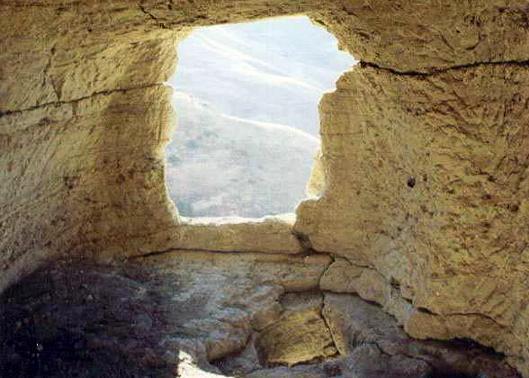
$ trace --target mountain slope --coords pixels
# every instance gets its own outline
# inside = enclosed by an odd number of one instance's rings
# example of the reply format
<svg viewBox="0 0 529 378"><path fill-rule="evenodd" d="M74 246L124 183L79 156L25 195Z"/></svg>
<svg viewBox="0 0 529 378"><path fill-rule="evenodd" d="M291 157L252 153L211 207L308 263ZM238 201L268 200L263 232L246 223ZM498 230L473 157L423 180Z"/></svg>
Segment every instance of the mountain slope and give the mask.
<svg viewBox="0 0 529 378"><path fill-rule="evenodd" d="M338 51L336 39L321 27L314 26L307 17L288 17L257 22L217 26L198 29L180 43L178 50L179 61L176 73L169 82L176 90L185 92L216 105L224 113L247 119L283 124L298 128L317 136L319 132L318 102L324 92L333 90L335 82L341 73L353 65L355 61L349 54Z"/></svg>
<svg viewBox="0 0 529 378"><path fill-rule="evenodd" d="M311 170L312 160L306 156L313 156L319 145L319 140L307 133L282 125L242 119L220 113L208 104L182 92L175 92L173 102L179 116L179 125L175 133L175 139L167 149L167 183L171 197L175 199L180 212L187 216L237 215L247 217L256 217L293 211L299 200L305 196L305 186Z"/></svg>
<svg viewBox="0 0 529 378"><path fill-rule="evenodd" d="M170 194L183 216L225 216L232 215L256 217L293 211L298 202L305 197L305 187L310 175L313 158L319 146L319 124L318 103L323 93L332 89L339 74L354 63L353 57L338 51L334 37L321 28L314 26L307 17L289 17L258 22L202 28L195 31L179 45L179 62L176 74L168 81L176 90L173 101L179 125L168 148L167 182Z"/></svg>

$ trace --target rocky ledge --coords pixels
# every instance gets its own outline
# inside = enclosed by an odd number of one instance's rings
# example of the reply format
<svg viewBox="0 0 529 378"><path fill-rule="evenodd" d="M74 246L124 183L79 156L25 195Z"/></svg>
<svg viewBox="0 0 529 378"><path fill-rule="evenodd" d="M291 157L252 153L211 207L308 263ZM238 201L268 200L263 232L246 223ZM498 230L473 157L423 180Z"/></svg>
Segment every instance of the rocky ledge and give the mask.
<svg viewBox="0 0 529 378"><path fill-rule="evenodd" d="M59 377L220 377L449 377L518 377L516 371L507 365L499 354L466 340L447 342L415 340L406 335L394 319L379 307L352 294L336 293L320 290L320 280L332 260L326 255L288 255L220 253L180 251L131 260L117 267L95 265L84 261L63 261L41 269L4 293L0 299L0 371L6 376Z"/></svg>

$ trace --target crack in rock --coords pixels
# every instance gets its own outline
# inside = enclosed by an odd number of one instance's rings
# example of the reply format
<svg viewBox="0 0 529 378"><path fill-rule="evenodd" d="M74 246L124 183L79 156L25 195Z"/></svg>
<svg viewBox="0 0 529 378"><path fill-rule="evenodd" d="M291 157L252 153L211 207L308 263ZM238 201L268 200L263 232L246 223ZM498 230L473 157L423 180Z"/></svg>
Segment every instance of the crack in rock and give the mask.
<svg viewBox="0 0 529 378"><path fill-rule="evenodd" d="M142 85L125 88L118 88L114 89L95 92L88 95L73 99L69 100L62 100L49 102L25 108L21 109L12 110L0 111L0 117L7 116L15 114L20 114L31 111L43 108L50 106L58 106L62 105L75 104L84 100L99 96L105 96L110 95L116 93L124 93L128 91L150 88L160 86L164 86L164 83L153 83L155 84Z"/></svg>

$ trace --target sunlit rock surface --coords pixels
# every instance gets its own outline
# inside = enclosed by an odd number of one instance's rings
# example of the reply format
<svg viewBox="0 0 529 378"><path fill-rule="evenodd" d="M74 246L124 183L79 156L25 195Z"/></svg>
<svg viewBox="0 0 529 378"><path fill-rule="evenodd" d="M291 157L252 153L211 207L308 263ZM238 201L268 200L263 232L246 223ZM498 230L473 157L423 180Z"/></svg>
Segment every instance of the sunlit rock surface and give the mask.
<svg viewBox="0 0 529 378"><path fill-rule="evenodd" d="M285 214L280 216L252 219L236 217L212 218L182 218L182 223L179 228L181 235L176 248L180 249L225 252L256 252L294 254L303 253L303 245L294 233L292 229L295 219L294 214Z"/></svg>
<svg viewBox="0 0 529 378"><path fill-rule="evenodd" d="M109 3L86 1L70 2L49 1L0 3L0 195L0 290L29 290L27 295L10 291L3 295L2 363L10 369L36 369L44 351L59 350L58 360L69 363L65 375L94 366L82 346L78 355L73 340L88 340L98 334L94 348L118 348L123 359L114 360L111 352L100 357L114 368L136 370L131 360L156 370L159 354L149 363L149 353L135 354L136 346L146 341L168 361L193 361L179 369L205 369L212 374L232 374L220 364L230 353L242 352L244 360L252 362L252 353L244 348L254 335L250 317L269 306L249 295L261 284L277 284L277 290L321 292L318 284L323 274L326 289L380 303L376 310L392 314L405 332L418 339L470 339L496 351L493 370L506 376L504 360L529 377L529 312L526 299L528 276L527 242L528 206L528 46L527 7L525 1L481 0L470 2L316 0L140 2L116 1ZM258 234L253 252L266 259L255 259L248 268L246 252L235 251L227 264L229 273L245 274L249 292L240 293L231 278L203 287L212 306L190 319L191 309L179 314L167 296L191 294L194 279L205 278L197 272L224 255L211 251L179 251L190 232L166 194L164 148L171 132L170 90L163 84L176 67L176 45L193 27L303 13L327 27L345 49L362 62L339 80L336 92L325 96L320 106L322 139L321 169L317 175L325 177L322 197L301 204L293 231L304 251L297 254L261 253ZM88 322L83 301L92 301L81 289L67 289L96 261L114 264L111 270L125 269L126 264L143 264L140 256L168 258L151 272L155 277L189 255L176 271L185 272L182 290L171 284L169 292L146 301L146 309L167 309L171 324L169 328L138 315L90 311ZM256 356L272 356L286 365L244 370L248 376L346 376L367 374L377 367L403 375L402 364L417 376L433 367L405 354L390 355L370 344L353 349L337 364L326 352L314 354L327 359L293 366L275 350ZM97 294L102 275L98 268L89 273L100 278L84 282L94 290L94 306L125 307L142 303L144 280L124 284L119 273ZM155 338L185 322L185 331L198 336L179 358L178 339L174 347L143 338L129 343L122 341L148 330ZM70 279L56 280L47 297L43 290L60 267L57 258L85 258ZM335 326L327 318L326 326L340 329L355 314L347 303L334 302ZM222 312L225 289L240 299L233 311ZM190 322L198 318L216 329L205 336ZM40 321L40 312L59 317L48 328ZM51 271L23 279L46 261ZM263 326L275 316L273 308L257 322ZM356 358L376 359L376 366L360 364ZM334 348L344 350L335 336ZM266 268L269 261L282 268ZM236 236L238 243L252 238ZM38 309L24 304L36 301ZM463 354L473 344L463 344ZM401 362L413 358L413 366Z"/></svg>
<svg viewBox="0 0 529 378"><path fill-rule="evenodd" d="M518 318L525 310L525 293L528 289L524 259L528 238L524 231L529 221L527 166L528 136L526 105L529 93L523 89L529 78L527 68L516 64L504 64L463 68L426 76L405 76L370 67L356 69L342 77L335 93L325 96L321 104L323 152L322 161L327 177L326 190L321 199L304 203L298 210L297 231L308 236L314 249L346 257L351 263L375 270L378 280L369 279L371 289L359 283L364 278L351 277L351 285L372 292L360 296L381 303L402 322L414 337L450 339L456 337L469 337L503 351L524 349L528 339L516 336L526 333L526 324ZM401 313L401 305L394 309L395 291L403 298L412 302L415 309L411 314ZM375 287L388 287L373 297ZM353 143L344 143L342 135L349 135ZM335 113L338 108L353 111Z"/></svg>

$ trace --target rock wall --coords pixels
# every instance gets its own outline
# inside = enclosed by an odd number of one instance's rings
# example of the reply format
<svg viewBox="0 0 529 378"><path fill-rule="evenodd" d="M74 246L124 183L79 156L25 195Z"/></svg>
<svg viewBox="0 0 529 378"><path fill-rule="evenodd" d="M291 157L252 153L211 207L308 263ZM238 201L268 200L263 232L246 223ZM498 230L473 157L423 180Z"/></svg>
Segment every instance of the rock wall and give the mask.
<svg viewBox="0 0 529 378"><path fill-rule="evenodd" d="M327 189L321 200L306 202L298 209L298 231L308 235L314 249L342 256L355 266L377 270L377 276L388 288L385 294L373 299L383 304L403 322L408 332L417 337L452 338L459 336L470 337L504 351L527 349L526 329L519 317L526 311L527 273L526 259L528 238L524 231L529 223L528 191L529 135L527 108L529 93L523 89L529 77L526 67L519 64L482 64L424 76L397 75L382 69L365 66L345 75L340 81L336 92L325 97L322 103L323 164L327 179ZM404 312L392 302L395 291L402 300L411 302L414 308ZM371 278L363 285L376 285Z"/></svg>
<svg viewBox="0 0 529 378"><path fill-rule="evenodd" d="M328 1L303 0L145 1L48 1L42 4L23 0L0 3L0 209L0 291L15 282L49 258L80 255L114 261L129 257L184 249L222 252L325 253L336 259L323 274L322 289L356 294L379 303L399 320L409 334L418 338L471 338L506 354L511 362L529 377L529 312L526 294L529 209L528 101L529 9L525 1L499 0L440 1L412 0L350 0ZM341 45L363 63L339 79L336 92L326 95L321 103L322 137L321 174L326 178L323 197L300 204L293 232L288 219L232 226L182 224L165 191L163 149L170 135L171 113L165 81L176 65L176 45L193 27L303 12L335 34Z"/></svg>

